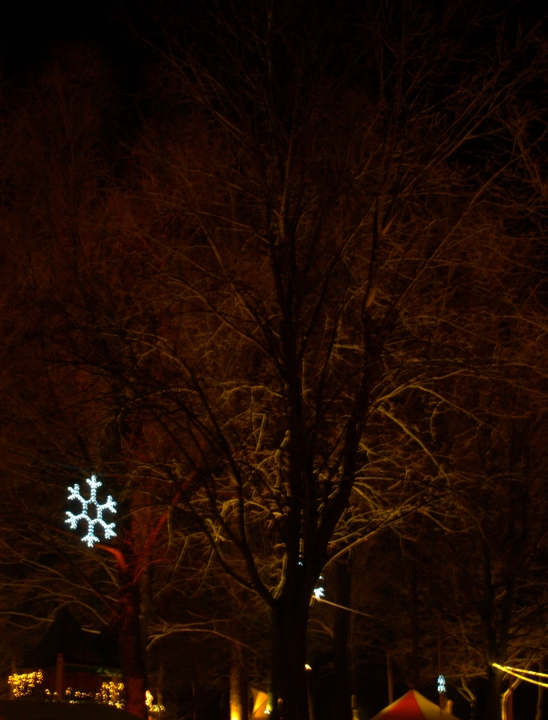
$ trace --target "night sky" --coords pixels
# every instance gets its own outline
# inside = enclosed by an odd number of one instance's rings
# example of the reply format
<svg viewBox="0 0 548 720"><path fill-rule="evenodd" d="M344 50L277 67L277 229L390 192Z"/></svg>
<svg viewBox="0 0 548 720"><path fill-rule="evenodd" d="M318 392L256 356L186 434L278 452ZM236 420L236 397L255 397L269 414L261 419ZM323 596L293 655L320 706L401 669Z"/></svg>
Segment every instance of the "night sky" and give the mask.
<svg viewBox="0 0 548 720"><path fill-rule="evenodd" d="M81 0L77 2L66 0L5 0L0 4L1 63L5 80L16 85L21 83L37 69L57 47L68 43L91 44L100 47L107 55L115 67L122 72L123 81L131 86L138 82L146 51L137 36L142 26L143 6L135 2L113 2L109 0Z"/></svg>
<svg viewBox="0 0 548 720"><path fill-rule="evenodd" d="M197 3L187 0L160 3L155 0L73 0L4 0L0 4L0 65L5 80L17 85L32 73L58 47L69 43L90 44L101 47L115 67L121 71L122 86L132 89L139 85L145 66L152 54L146 43L162 44L161 21L156 20L166 8L175 10L180 19L188 8L204 7L208 10L208 3ZM513 8L516 28L522 18L529 23L542 20L548 12L545 3L527 2L509 3ZM497 3L497 11L502 8L503 3Z"/></svg>

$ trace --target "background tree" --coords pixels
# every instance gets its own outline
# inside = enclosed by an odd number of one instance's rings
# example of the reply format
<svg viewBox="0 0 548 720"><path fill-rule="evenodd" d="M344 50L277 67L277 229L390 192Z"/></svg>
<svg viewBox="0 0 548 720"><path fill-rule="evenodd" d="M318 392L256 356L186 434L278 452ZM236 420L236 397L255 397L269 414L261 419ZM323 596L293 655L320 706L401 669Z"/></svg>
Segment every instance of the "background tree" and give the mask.
<svg viewBox="0 0 548 720"><path fill-rule="evenodd" d="M4 401L11 481L7 487L12 517L6 524L4 548L14 546L11 554L6 553L8 587L20 595L9 599L25 605L39 587L45 615L68 601L81 607L88 619L116 628L128 711L145 718L147 619L150 612L150 569L164 556L165 548L158 553L158 542L164 532L171 499L163 496L153 478L141 475L139 458L158 446L134 402L141 356L134 340L135 327L144 332L150 314L140 302L135 277L141 273L137 255L124 245L122 195L115 192L111 173L116 155L111 126L106 121L110 86L108 69L94 53L70 50L62 52L42 75L42 88L22 99L12 118L19 123L17 160L9 168L12 195L4 216L4 232L9 238L9 259L14 277L9 280L11 308L5 319L5 332L11 341ZM119 499L118 543L86 552L64 524L67 486L96 472ZM21 569L10 579L14 567Z"/></svg>

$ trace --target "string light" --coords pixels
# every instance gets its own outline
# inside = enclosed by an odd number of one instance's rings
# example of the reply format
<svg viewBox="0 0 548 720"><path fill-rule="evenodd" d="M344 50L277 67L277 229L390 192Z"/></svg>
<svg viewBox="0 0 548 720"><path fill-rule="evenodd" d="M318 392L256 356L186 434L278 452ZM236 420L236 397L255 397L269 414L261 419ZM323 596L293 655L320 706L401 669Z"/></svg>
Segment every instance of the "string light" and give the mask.
<svg viewBox="0 0 548 720"><path fill-rule="evenodd" d="M121 696L124 690L124 683L110 681L102 683L100 692L94 693L74 690L70 687L66 688L65 695L72 704L84 701L90 701L123 709L125 704ZM30 673L14 674L9 676L8 682L12 689L14 698L21 698L30 696L34 690L43 683L43 673L41 669ZM153 694L147 689L145 703L151 713L165 712L165 706L153 703ZM44 692L47 696L57 700L57 694L46 688Z"/></svg>
<svg viewBox="0 0 548 720"><path fill-rule="evenodd" d="M527 670L522 670L522 669L499 665L498 663L493 663L492 666L500 670L521 680L543 687L548 687L548 683L539 681L531 677L527 677L527 675L539 676L541 677L548 678L548 674L544 673Z"/></svg>
<svg viewBox="0 0 548 720"><path fill-rule="evenodd" d="M87 700L94 700L95 694L91 692L86 692L75 690L73 692L72 688L68 688L65 692L66 695L69 696L72 694L78 701Z"/></svg>
<svg viewBox="0 0 548 720"><path fill-rule="evenodd" d="M165 709L163 705L158 705L153 703L153 695L148 689L146 692L146 698L145 703L148 708L151 712L156 713L163 712Z"/></svg>
<svg viewBox="0 0 548 720"><path fill-rule="evenodd" d="M81 494L79 484L75 484L74 487L69 487L69 500L78 500L82 506L82 510L77 516L68 510L66 514L68 517L65 522L69 524L72 529L76 529L78 522L81 520L88 522L88 530L87 535L82 538L82 541L87 543L89 547L93 547L94 543L99 542L100 538L96 536L94 531L96 525L100 525L103 529L105 539L109 539L116 536L115 527L115 523L107 523L103 520L102 515L104 511L117 512L116 507L116 503L110 495L107 497L107 501L103 504L98 503L96 496L97 489L103 484L93 475L85 480L90 488L90 496L87 501ZM95 507L95 511L96 517L90 518L88 511L90 505Z"/></svg>
<svg viewBox="0 0 548 720"><path fill-rule="evenodd" d="M113 681L108 682L103 682L101 688L100 692L96 693L95 699L98 703L115 706L120 709L124 709L124 704L123 700L119 699L120 694L124 691L124 683L117 683Z"/></svg>
<svg viewBox="0 0 548 720"><path fill-rule="evenodd" d="M8 682L12 689L13 695L15 698L19 698L29 696L35 688L43 682L43 675L42 670L38 670L30 673L14 674L9 676Z"/></svg>

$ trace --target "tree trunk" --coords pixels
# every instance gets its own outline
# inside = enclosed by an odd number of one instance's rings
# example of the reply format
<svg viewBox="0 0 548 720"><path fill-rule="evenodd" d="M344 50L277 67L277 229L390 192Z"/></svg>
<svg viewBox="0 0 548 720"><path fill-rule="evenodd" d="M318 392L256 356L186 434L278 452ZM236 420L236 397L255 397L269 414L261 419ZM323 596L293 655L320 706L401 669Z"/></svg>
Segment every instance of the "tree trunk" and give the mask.
<svg viewBox="0 0 548 720"><path fill-rule="evenodd" d="M145 658L148 641L148 627L150 612L151 601L152 567L148 564L141 574L139 582L140 612L139 622L140 626L141 653Z"/></svg>
<svg viewBox="0 0 548 720"><path fill-rule="evenodd" d="M538 685L537 696L537 702L535 720L542 720L543 714L543 696L544 688L540 685ZM542 672L542 666L543 665L539 664L539 672Z"/></svg>
<svg viewBox="0 0 548 720"><path fill-rule="evenodd" d="M349 666L349 634L351 615L349 611L337 608L335 613L334 636L334 650L333 654L335 677L333 716L340 720L352 720L351 686ZM350 606L351 575L347 562L342 561L336 564L337 594L337 603L346 607Z"/></svg>
<svg viewBox="0 0 548 720"><path fill-rule="evenodd" d="M230 694L230 720L248 720L249 713L247 674L245 660L242 647L236 643L232 643L231 648Z"/></svg>
<svg viewBox="0 0 548 720"><path fill-rule="evenodd" d="M417 566L415 560L414 547L413 550L413 558L411 564L411 606L410 610L411 630L411 644L412 648L411 659L411 684L414 689L420 687L420 659L419 642L420 634L418 604L417 575Z"/></svg>
<svg viewBox="0 0 548 720"><path fill-rule="evenodd" d="M145 700L147 681L146 668L141 647L140 628L140 595L138 586L129 580L126 584L122 582L119 593L120 613L118 624L119 650L121 667L125 691L125 710L138 717L147 719L147 711Z"/></svg>
<svg viewBox="0 0 548 720"><path fill-rule="evenodd" d="M491 666L488 667L488 681L486 709L486 716L485 720L501 720L502 697L502 673Z"/></svg>
<svg viewBox="0 0 548 720"><path fill-rule="evenodd" d="M306 661L306 639L309 601L308 597L297 598L297 593L288 593L280 602L277 608L271 614L272 648L271 671L271 686L270 691L274 705L271 712L271 720L309 720L307 684L305 667Z"/></svg>

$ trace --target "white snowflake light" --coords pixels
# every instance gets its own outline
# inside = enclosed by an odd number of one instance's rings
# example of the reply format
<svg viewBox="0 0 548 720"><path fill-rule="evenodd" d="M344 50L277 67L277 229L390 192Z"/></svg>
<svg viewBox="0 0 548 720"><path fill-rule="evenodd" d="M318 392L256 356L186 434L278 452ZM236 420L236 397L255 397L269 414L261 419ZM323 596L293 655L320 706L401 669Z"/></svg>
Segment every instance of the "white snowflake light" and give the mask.
<svg viewBox="0 0 548 720"><path fill-rule="evenodd" d="M96 496L96 490L103 484L93 475L85 481L90 485L90 496L87 501L80 493L80 488L78 484L73 487L69 487L69 500L78 500L82 506L82 512L76 515L69 511L67 511L68 518L65 522L69 524L72 529L76 529L77 525L80 520L85 520L88 524L88 530L87 535L82 538L82 541L87 543L89 547L93 547L94 543L99 542L100 538L96 536L94 531L96 525L100 525L103 529L105 540L116 536L115 527L115 523L106 523L102 517L103 512L108 510L113 513L117 512L116 507L116 503L110 495L107 497L107 501L103 504L98 503ZM95 517L90 517L88 511L90 505L95 507Z"/></svg>
<svg viewBox="0 0 548 720"><path fill-rule="evenodd" d="M440 694L446 692L446 683L445 678L441 673L438 677L438 691Z"/></svg>

